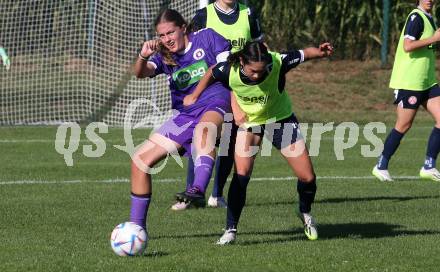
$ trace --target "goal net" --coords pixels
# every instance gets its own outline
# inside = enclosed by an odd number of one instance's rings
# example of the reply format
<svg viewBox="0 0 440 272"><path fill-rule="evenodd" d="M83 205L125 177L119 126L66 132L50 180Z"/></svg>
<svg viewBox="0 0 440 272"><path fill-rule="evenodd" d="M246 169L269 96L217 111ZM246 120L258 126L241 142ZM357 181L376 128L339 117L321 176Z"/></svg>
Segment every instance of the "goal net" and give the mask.
<svg viewBox="0 0 440 272"><path fill-rule="evenodd" d="M136 109L132 122L146 119L145 126L153 126L169 117L170 104L170 95L166 79L163 75L153 79L138 80L128 72L135 59L144 40L154 38L154 30L153 21L161 8L168 7L176 9L189 21L198 9L208 1L192 0L33 0L0 0L0 45L8 54L11 62L10 69L0 66L0 125L39 124L55 124L63 122L80 122L103 121L110 125L121 126L130 103L140 98L148 99L149 103L143 103Z"/></svg>

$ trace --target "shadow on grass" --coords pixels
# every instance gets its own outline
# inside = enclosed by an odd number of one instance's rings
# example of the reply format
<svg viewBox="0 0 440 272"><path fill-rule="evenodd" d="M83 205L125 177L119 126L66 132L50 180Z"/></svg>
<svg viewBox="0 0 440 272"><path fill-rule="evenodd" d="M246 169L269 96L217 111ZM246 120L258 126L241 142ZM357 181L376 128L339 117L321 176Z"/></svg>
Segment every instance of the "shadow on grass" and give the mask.
<svg viewBox="0 0 440 272"><path fill-rule="evenodd" d="M391 201L398 202L415 200L430 199L440 199L440 196L385 196L363 197L349 197L331 198L316 200L315 203L336 203L357 202L380 201ZM285 205L296 205L297 203L296 199L294 200L287 200L281 201L267 202L251 203L245 205L247 206L256 206L254 207L262 206Z"/></svg>
<svg viewBox="0 0 440 272"><path fill-rule="evenodd" d="M353 238L355 239L376 238L381 238L402 236L423 235L436 235L440 234L440 231L426 230L406 230L404 226L384 223L348 223L344 224L332 224L318 225L321 239Z"/></svg>
<svg viewBox="0 0 440 272"><path fill-rule="evenodd" d="M383 223L346 223L342 224L318 224L319 240L344 239L364 239L381 238L418 235L439 235L440 231L424 230L405 230L405 226ZM239 230L238 235L238 245L251 245L269 243L283 243L291 241L307 240L303 232L303 228L292 228L294 229L281 230L248 232ZM212 237L214 240L222 235L222 231L217 233L196 234L162 235L151 237L153 239L177 239L200 238ZM245 240L249 236L260 236L261 238L257 240ZM269 236L279 236L275 238L266 237ZM244 237L243 241L240 241L240 237Z"/></svg>
<svg viewBox="0 0 440 272"><path fill-rule="evenodd" d="M403 226L384 223L346 223L344 224L322 224L318 225L319 236L319 240L344 239L364 239L381 238L418 235L439 235L440 231L424 230L405 230ZM242 237L260 235L269 235L280 236L282 237L253 240L245 240L241 243L239 239L237 244L242 245L252 245L266 243L283 243L298 240L307 240L304 234L302 228L296 228L294 229L273 231L253 232L238 232L238 238Z"/></svg>
<svg viewBox="0 0 440 272"><path fill-rule="evenodd" d="M210 233L192 234L182 234L172 235L174 234L168 235L160 235L150 236L150 239L176 239L195 238L203 238L216 237L216 238L220 237L223 232L221 229L219 232L215 233Z"/></svg>
<svg viewBox="0 0 440 272"><path fill-rule="evenodd" d="M145 253L141 256L139 257L155 258L162 257L170 255L169 253L161 251L159 251L148 252L148 249L147 250L148 253Z"/></svg>
<svg viewBox="0 0 440 272"><path fill-rule="evenodd" d="M358 202L375 201L388 200L397 202L406 201L416 200L427 199L439 199L440 197L440 196L436 195L438 196L381 196L367 197L351 198L353 197L345 198L332 198L324 199L316 201L316 203L335 203L354 202Z"/></svg>

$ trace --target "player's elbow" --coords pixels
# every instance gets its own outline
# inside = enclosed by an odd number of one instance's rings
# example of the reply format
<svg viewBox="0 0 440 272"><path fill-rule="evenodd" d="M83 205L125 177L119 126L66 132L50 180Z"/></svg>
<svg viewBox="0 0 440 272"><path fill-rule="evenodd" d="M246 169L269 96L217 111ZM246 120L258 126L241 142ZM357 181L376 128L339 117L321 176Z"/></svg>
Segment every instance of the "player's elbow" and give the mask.
<svg viewBox="0 0 440 272"><path fill-rule="evenodd" d="M407 53L411 52L412 51L412 47L408 44L404 44L403 47L404 52Z"/></svg>
<svg viewBox="0 0 440 272"><path fill-rule="evenodd" d="M413 41L409 39L405 39L403 43L403 49L405 53L408 53L413 51L414 50Z"/></svg>
<svg viewBox="0 0 440 272"><path fill-rule="evenodd" d="M141 79L147 77L146 73L140 69L133 69L133 74L134 74L136 78Z"/></svg>
<svg viewBox="0 0 440 272"><path fill-rule="evenodd" d="M134 73L135 77L139 79L142 79L146 77L146 76L141 73Z"/></svg>

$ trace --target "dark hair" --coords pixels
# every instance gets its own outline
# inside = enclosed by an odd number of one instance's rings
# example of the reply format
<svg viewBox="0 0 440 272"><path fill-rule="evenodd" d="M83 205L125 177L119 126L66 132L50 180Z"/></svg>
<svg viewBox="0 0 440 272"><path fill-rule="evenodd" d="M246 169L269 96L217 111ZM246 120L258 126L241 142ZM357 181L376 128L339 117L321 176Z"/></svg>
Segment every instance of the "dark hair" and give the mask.
<svg viewBox="0 0 440 272"><path fill-rule="evenodd" d="M272 58L268 51L267 47L261 42L247 42L243 48L243 49L230 55L227 60L229 64L236 64L240 62L240 59L243 60L244 64L247 64L251 62L261 62L270 63L272 60Z"/></svg>
<svg viewBox="0 0 440 272"><path fill-rule="evenodd" d="M159 13L154 22L155 29L160 23L170 22L174 24L174 25L178 27L182 27L187 26L187 23L181 14L177 11L173 9L164 9L163 11ZM172 53L161 43L159 43L159 52L162 54L165 64L174 66L177 65L173 58L172 57ZM187 34L187 32L184 33Z"/></svg>

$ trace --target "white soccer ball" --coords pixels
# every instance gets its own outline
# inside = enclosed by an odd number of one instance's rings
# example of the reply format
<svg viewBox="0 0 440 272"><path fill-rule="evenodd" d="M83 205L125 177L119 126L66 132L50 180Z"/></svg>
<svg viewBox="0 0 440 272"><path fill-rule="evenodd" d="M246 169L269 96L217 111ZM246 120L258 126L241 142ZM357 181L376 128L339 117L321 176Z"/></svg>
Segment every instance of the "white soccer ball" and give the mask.
<svg viewBox="0 0 440 272"><path fill-rule="evenodd" d="M141 255L145 251L148 241L148 237L146 231L140 226L132 222L125 222L116 226L112 232L110 241L112 249L117 255L122 256L130 256Z"/></svg>

